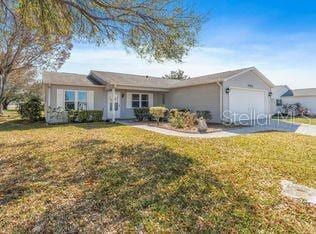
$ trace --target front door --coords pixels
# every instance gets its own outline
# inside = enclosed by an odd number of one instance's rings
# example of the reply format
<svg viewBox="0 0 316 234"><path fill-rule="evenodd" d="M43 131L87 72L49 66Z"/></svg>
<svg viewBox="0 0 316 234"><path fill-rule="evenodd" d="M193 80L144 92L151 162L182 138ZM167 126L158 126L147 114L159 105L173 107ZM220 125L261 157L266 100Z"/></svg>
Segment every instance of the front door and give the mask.
<svg viewBox="0 0 316 234"><path fill-rule="evenodd" d="M108 119L112 119L113 115L112 104L114 100L114 106L115 118L120 118L120 109L121 97L120 92L115 92L114 99L113 98L112 91L109 91L107 95L108 105L107 111L107 115Z"/></svg>

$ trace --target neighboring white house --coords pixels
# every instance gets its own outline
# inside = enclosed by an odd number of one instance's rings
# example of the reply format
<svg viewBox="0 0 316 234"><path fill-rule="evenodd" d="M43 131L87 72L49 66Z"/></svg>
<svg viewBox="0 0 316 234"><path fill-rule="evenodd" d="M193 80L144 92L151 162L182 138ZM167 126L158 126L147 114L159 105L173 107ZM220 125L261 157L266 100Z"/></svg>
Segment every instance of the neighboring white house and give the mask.
<svg viewBox="0 0 316 234"><path fill-rule="evenodd" d="M284 85L280 86L275 86L272 90L273 95L272 96L272 100L274 107L273 111L276 112L280 111L280 109L282 105L289 104L293 104L300 103L303 107L308 109L311 113L312 115L316 115L316 88L301 89L297 89L291 90L288 86Z"/></svg>
<svg viewBox="0 0 316 234"><path fill-rule="evenodd" d="M45 97L45 103L46 107L56 108L59 107L67 110L72 109L80 109L103 110L103 118L113 120L134 118L133 108L157 106L163 105L169 108L188 108L192 111L207 110L211 112L214 122L220 122L224 120L232 120L240 118L248 118L252 119L269 117L271 113L271 90L274 86L270 80L254 67L251 67L232 71L228 71L194 78L187 80L172 80L146 76L108 72L96 71L91 71L89 75L83 75L68 73L46 72L43 75L43 82Z"/></svg>

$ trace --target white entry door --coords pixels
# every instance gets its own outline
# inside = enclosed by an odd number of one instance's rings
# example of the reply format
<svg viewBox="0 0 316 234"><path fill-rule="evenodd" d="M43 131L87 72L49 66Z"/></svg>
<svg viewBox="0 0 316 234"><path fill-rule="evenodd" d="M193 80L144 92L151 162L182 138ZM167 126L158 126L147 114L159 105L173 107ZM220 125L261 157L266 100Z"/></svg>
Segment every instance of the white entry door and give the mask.
<svg viewBox="0 0 316 234"><path fill-rule="evenodd" d="M250 119L248 120L262 119L268 117L268 108L267 104L268 100L267 101L268 94L263 90L259 90L240 88L231 88L229 95L229 109L231 118L234 122L238 122L241 120Z"/></svg>
<svg viewBox="0 0 316 234"><path fill-rule="evenodd" d="M115 92L114 98L113 99L112 91L109 91L107 95L108 105L107 111L107 115L108 119L112 119L113 115L112 104L114 100L114 106L115 118L120 118L120 112L121 100L121 96L120 92Z"/></svg>

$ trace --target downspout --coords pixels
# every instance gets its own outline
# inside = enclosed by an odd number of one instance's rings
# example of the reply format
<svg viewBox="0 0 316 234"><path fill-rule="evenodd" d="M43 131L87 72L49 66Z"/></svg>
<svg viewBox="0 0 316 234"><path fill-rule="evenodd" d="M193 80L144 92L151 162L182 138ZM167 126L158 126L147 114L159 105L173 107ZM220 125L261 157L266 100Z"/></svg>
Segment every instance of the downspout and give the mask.
<svg viewBox="0 0 316 234"><path fill-rule="evenodd" d="M219 82L217 82L217 84L220 88L220 120L223 121L223 87L221 83Z"/></svg>

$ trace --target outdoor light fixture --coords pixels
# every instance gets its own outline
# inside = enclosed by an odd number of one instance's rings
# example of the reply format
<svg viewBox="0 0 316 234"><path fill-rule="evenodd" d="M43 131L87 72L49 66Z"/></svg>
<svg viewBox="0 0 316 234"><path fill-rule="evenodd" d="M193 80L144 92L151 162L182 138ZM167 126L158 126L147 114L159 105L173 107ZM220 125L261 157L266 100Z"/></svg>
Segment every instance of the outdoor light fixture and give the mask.
<svg viewBox="0 0 316 234"><path fill-rule="evenodd" d="M272 92L270 91L268 94L269 98L270 97L272 96Z"/></svg>
<svg viewBox="0 0 316 234"><path fill-rule="evenodd" d="M124 93L122 93L121 97L124 98Z"/></svg>
<svg viewBox="0 0 316 234"><path fill-rule="evenodd" d="M226 88L226 92L227 94L230 93L230 88Z"/></svg>

